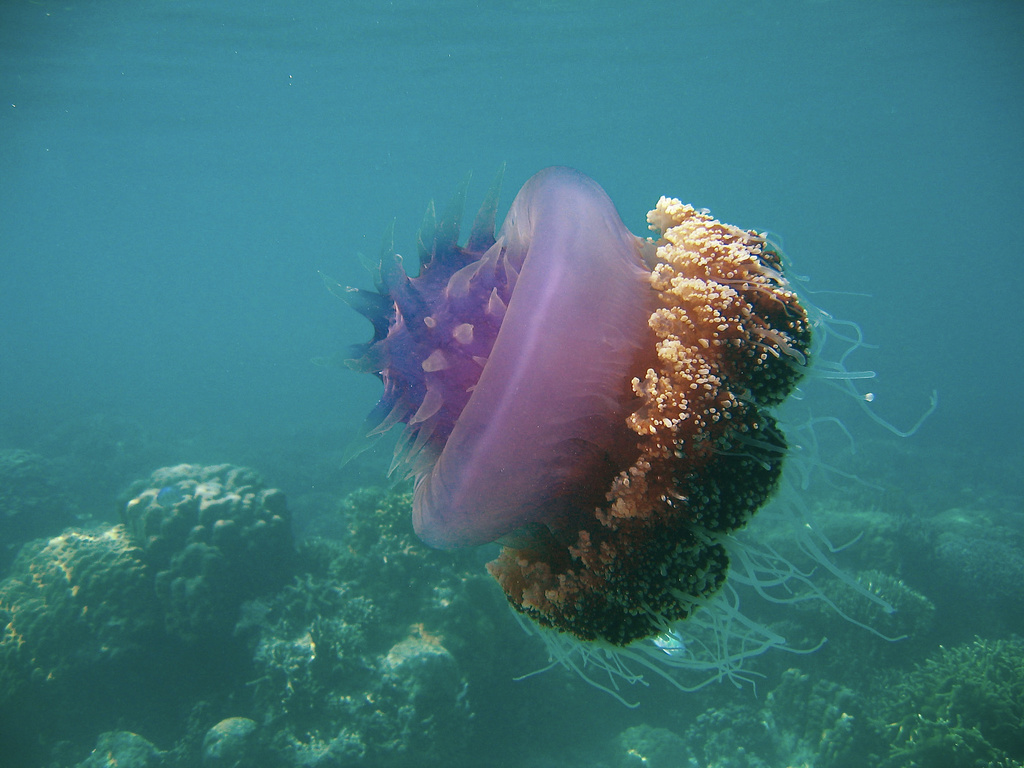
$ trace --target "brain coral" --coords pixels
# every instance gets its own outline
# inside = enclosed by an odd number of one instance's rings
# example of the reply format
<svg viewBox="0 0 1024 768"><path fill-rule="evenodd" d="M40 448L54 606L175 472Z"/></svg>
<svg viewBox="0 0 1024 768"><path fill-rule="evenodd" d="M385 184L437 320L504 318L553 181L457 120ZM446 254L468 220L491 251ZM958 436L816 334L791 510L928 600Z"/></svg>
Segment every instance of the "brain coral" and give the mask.
<svg viewBox="0 0 1024 768"><path fill-rule="evenodd" d="M83 676L95 677L110 669L112 662L139 655L150 642L157 623L150 586L140 552L130 541L121 526L94 530L68 530L58 536L26 544L13 567L11 576L0 584L0 624L4 627L0 642L0 703L33 686L56 693L80 682Z"/></svg>

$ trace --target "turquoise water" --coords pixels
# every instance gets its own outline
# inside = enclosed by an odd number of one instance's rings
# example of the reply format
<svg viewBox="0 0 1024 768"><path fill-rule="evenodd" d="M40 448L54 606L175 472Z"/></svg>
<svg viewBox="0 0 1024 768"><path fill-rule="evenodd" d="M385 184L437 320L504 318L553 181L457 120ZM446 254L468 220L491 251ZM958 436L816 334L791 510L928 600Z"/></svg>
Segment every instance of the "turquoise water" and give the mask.
<svg viewBox="0 0 1024 768"><path fill-rule="evenodd" d="M342 468L342 454L380 393L373 378L313 363L370 337L369 325L324 290L320 270L344 284L370 285L357 254L375 256L393 219L398 251L412 256L422 213L432 198L442 203L471 171L470 206L482 197L496 169L506 164L502 213L526 178L552 163L577 167L601 183L634 233L644 234L646 213L663 193L708 209L723 220L777 235L815 304L859 325L870 344L846 364L878 375L857 387L873 394L872 412L902 429L916 422L937 389L942 404L912 439L897 439L840 396L807 403L811 414L841 416L859 449L853 458L834 434L835 453L822 457L879 490L839 502L931 524L959 510L1000 533L1003 601L992 610L1024 612L1017 558L1024 562L1024 420L1019 402L1021 362L1020 236L1024 220L1024 8L1017 2L723 2L711 3L433 2L32 2L13 0L0 9L0 448L29 450L51 462L46 483L68 509L32 535L52 536L76 521L117 523L128 485L162 466L186 462L251 466L288 494L296 535L331 529L324 512L349 490L382 483L389 447ZM535 711L502 745L517 750L531 731L540 756L502 755L500 765L585 763L577 734L601 728L611 740L628 726L654 723L682 736L700 713L722 701L661 694L637 715L553 670L554 683L509 682L530 668L525 660L495 677L520 712ZM920 662L937 647L1024 631L1019 622L993 623L965 608L960 620L893 664ZM895 573L939 604L921 569L905 559ZM181 719L146 737L168 750L185 727ZM480 708L481 733L502 733L496 714ZM457 756L468 764L500 764L491 754L470 751ZM614 751L589 744L591 759L615 765ZM557 728L546 685L560 691Z"/></svg>

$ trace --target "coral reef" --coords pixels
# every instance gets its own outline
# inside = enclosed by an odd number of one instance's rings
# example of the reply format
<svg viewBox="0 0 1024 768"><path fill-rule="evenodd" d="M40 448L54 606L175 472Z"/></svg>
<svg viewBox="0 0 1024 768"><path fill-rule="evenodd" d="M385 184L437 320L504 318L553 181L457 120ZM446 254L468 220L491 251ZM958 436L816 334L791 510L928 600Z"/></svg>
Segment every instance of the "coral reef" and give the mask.
<svg viewBox="0 0 1024 768"><path fill-rule="evenodd" d="M264 487L253 471L224 465L203 468L185 465L160 470L135 486L135 498L125 507L125 524L72 530L26 545L0 589L0 744L27 765L43 744L92 744L98 731L127 727L157 741L177 738L182 726L172 714L205 697L216 701L245 679L248 665L238 652L246 646L233 632L243 602L284 584L295 565L284 494Z"/></svg>
<svg viewBox="0 0 1024 768"><path fill-rule="evenodd" d="M232 717L221 721L209 729L203 740L202 765L206 768L242 768L263 763L263 745L260 737L258 724L249 718L239 717Z"/></svg>
<svg viewBox="0 0 1024 768"><path fill-rule="evenodd" d="M858 768L867 764L884 768L974 768L980 766L1018 768L1024 764L1024 641L1018 640L979 640L953 648L943 648L908 674L883 667L874 681L856 690L791 669L759 708L741 702L707 710L685 733L696 764L748 768L776 765L812 765L818 768Z"/></svg>
<svg viewBox="0 0 1024 768"><path fill-rule="evenodd" d="M871 730L858 696L852 690L826 680L815 680L795 668L784 672L778 685L767 696L762 706L736 702L707 710L687 729L685 738L693 764L726 768L765 768L777 765L813 765L819 768L853 768L858 762L844 762L846 750L863 734Z"/></svg>
<svg viewBox="0 0 1024 768"><path fill-rule="evenodd" d="M151 598L152 592L140 551L129 540L121 526L91 530L71 529L48 540L37 540L23 549L12 570L12 575L0 584L0 624L6 625L0 641L0 703L16 696L30 686L41 686L57 691L72 691L83 679L90 680L127 656L140 656L154 636L158 617Z"/></svg>
<svg viewBox="0 0 1024 768"><path fill-rule="evenodd" d="M620 762L621 768L683 768L687 761L686 741L667 729L641 725L629 728L619 735Z"/></svg>
<svg viewBox="0 0 1024 768"><path fill-rule="evenodd" d="M92 742L98 731L116 726L116 713L142 710L146 705L146 689L165 668L152 657L159 653L160 617L152 591L152 583L138 550L129 540L121 526L87 530L69 529L60 535L25 545L9 577L0 584L0 624L4 627L0 642L0 741L11 760L25 764L37 745L65 740Z"/></svg>
<svg viewBox="0 0 1024 768"><path fill-rule="evenodd" d="M380 663L382 709L389 714L390 735L385 744L398 746L390 752L408 764L443 763L447 755L457 751L465 745L471 714L466 696L468 687L454 658L437 637L419 632L394 645Z"/></svg>
<svg viewBox="0 0 1024 768"><path fill-rule="evenodd" d="M101 734L97 740L96 747L86 759L77 764L74 768L110 768L115 765L119 768L161 768L165 767L164 754L146 739L134 733L126 731L113 731Z"/></svg>
<svg viewBox="0 0 1024 768"><path fill-rule="evenodd" d="M821 591L829 603L815 602L818 613L816 620L808 622L808 632L818 632L828 639L824 647L802 664L803 669L851 685L858 685L858 675L851 675L850 660L855 658L859 666L877 670L910 666L907 660L918 657L932 644L936 610L932 601L900 579L879 570L869 570L850 574L858 585L890 606L889 612L838 582L827 582Z"/></svg>
<svg viewBox="0 0 1024 768"><path fill-rule="evenodd" d="M888 742L888 753L879 764L885 768L910 768L929 765L965 768L972 766L1024 766L1024 640L977 640L954 648L943 648L910 674L895 677L876 726Z"/></svg>
<svg viewBox="0 0 1024 768"><path fill-rule="evenodd" d="M168 632L192 643L208 637L230 637L242 601L282 585L294 569L294 555L286 501L282 491L266 488L254 470L223 465L203 467L185 464L158 470L147 479L133 485L134 497L126 505L122 516L130 538L143 550L143 558L154 571L156 591L162 602Z"/></svg>
<svg viewBox="0 0 1024 768"><path fill-rule="evenodd" d="M306 541L295 558L290 537L272 538L288 522L282 494L265 489L249 469L181 466L159 471L136 485L122 524L89 531L72 530L26 547L12 577L0 584L0 610L6 629L0 645L0 745L23 765L65 765L92 765L107 758L127 764L177 766L342 766L365 760L381 766L449 765L474 737L473 690L488 691L509 678L509 666L531 643L515 627L506 605L475 552L454 556L429 549L416 538L409 519L410 494L365 489L346 498L335 512L344 523L345 539ZM509 722L527 722L529 709L500 701L484 703L485 711L506 710ZM479 639L512 632L503 644L481 643ZM216 568L209 569L198 553L216 552ZM144 737L166 751L135 749ZM86 750L108 731L89 757ZM519 668L537 669L536 658ZM300 562L300 573L284 578Z"/></svg>
<svg viewBox="0 0 1024 768"><path fill-rule="evenodd" d="M349 495L338 510L348 522L344 541L314 540L300 544L300 557L309 570L271 597L249 602L238 630L252 637L254 677L250 684L255 718L264 724L272 750L286 765L333 766L363 761L386 766L441 765L468 741L472 716L465 671L447 646L447 637L462 637L453 646L461 649L467 635L460 623L472 615L480 587L490 586L481 568L472 573L469 558L454 562L451 556L431 550L418 541L409 522L410 495L367 489ZM491 590L490 606L503 610L495 589Z"/></svg>
<svg viewBox="0 0 1024 768"><path fill-rule="evenodd" d="M984 626L995 636L1024 633L1024 612L1021 608L1021 596L1024 592L1024 516L1018 504L1015 510L954 508L907 520L901 531L904 578L910 583L927 589L935 601L940 622L961 628L961 636L953 638L954 643L968 640L973 627Z"/></svg>
<svg viewBox="0 0 1024 768"><path fill-rule="evenodd" d="M783 619L769 608L755 615L798 647L813 647L823 634L829 642L813 655L781 656L753 668L760 693L714 685L695 698L651 688L642 708L627 716L610 697L593 697L583 681L559 671L513 683L512 678L546 665L534 639L520 632L504 597L483 568L493 551L440 552L423 545L412 530L409 493L366 487L339 500L322 527L337 534L292 545L283 493L268 489L251 469L181 465L160 470L132 486L122 525L71 529L24 546L0 592L0 752L6 762L28 768L91 768L113 764L162 768L283 768L373 765L388 768L474 765L484 749L494 765L579 765L746 768L803 764L822 768L1024 766L1024 641L988 639L942 648L916 667L926 650L959 635L951 611L975 617L1012 607L1020 535L1011 512L951 510L928 520L900 520L880 511L836 510L828 534L839 545L867 527L866 537L839 554L861 587L891 603L896 612L883 613L844 588L820 593L851 618L901 642L888 642L807 600ZM958 570L922 578L938 562ZM1015 618L996 616L991 628L1002 632ZM798 545L767 536L780 551Z"/></svg>

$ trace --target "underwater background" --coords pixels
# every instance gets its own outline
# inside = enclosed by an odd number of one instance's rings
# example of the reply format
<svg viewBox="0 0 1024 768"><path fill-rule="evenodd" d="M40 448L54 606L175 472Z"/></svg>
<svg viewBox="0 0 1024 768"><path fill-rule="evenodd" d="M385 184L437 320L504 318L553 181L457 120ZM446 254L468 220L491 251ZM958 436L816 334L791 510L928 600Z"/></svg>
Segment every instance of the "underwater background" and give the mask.
<svg viewBox="0 0 1024 768"><path fill-rule="evenodd" d="M246 2L7 0L0 5L0 765L7 766L408 766L1024 766L1024 470L1020 256L1024 213L1024 6L1017 2L865 2L816 0L695 2ZM560 666L520 680L550 663L543 642L523 631L484 568L493 548L441 553L421 546L410 529L408 487L389 482L390 443L344 461L379 393L379 382L330 363L372 334L368 323L325 290L321 271L344 285L371 286L359 255L376 258L385 229L395 220L395 248L413 264L416 234L429 201L443 205L469 173L471 210L504 164L501 216L526 178L549 164L575 166L602 185L635 235L660 195L677 197L738 226L773 233L810 303L861 329L867 344L843 362L877 377L853 383L870 404L819 381L800 393L793 420L822 420L786 489L832 542L844 573L898 608L891 616L835 600L844 613L895 642L816 607L748 603L751 617L781 633L801 654L772 651L749 662L752 684L726 680L686 694L657 679L621 690L632 710ZM201 504L218 524L199 542L180 529ZM755 523L750 532L784 554L787 532ZM909 430L928 410L934 390L940 406L906 439L878 422Z"/></svg>

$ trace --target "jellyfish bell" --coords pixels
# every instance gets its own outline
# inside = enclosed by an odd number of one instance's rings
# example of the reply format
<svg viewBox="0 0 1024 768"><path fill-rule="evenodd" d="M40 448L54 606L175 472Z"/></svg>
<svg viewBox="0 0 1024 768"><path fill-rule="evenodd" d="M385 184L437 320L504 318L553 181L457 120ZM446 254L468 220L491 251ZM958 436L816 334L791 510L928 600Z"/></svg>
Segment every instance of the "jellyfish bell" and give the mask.
<svg viewBox="0 0 1024 768"><path fill-rule="evenodd" d="M418 535L431 546L446 547L482 544L531 528L566 528L579 511L601 501L591 479L626 459L631 449L626 418L631 408L629 382L640 369L646 350L646 323L653 301L638 242L625 228L607 195L594 181L569 168L551 168L536 175L520 190L494 244L477 260L447 281L446 293L501 298L501 325L466 403L432 466L417 478L413 516ZM446 360L459 354L460 340L437 347ZM456 327L474 326L469 317Z"/></svg>
<svg viewBox="0 0 1024 768"><path fill-rule="evenodd" d="M794 577L787 565L746 546L735 535L777 489L788 444L774 414L809 367L813 323L785 277L782 255L764 236L720 221L675 199L662 198L648 215L652 240L631 235L600 185L576 170L556 167L538 172L522 188L496 234L497 183L488 195L464 244L458 238L464 189L436 224L431 211L419 236L420 274L408 277L388 238L372 290L331 288L372 323L374 335L349 365L381 377L385 390L371 417L374 434L405 424L395 459L415 480L413 519L417 533L429 545L447 549L498 541L504 547L488 568L519 615L543 637L553 658L614 693L619 680L638 681L645 670L695 669L732 677L745 657L786 643L771 631L745 619L726 575L733 561L736 579L760 590ZM594 680L594 668L609 676L610 685Z"/></svg>

